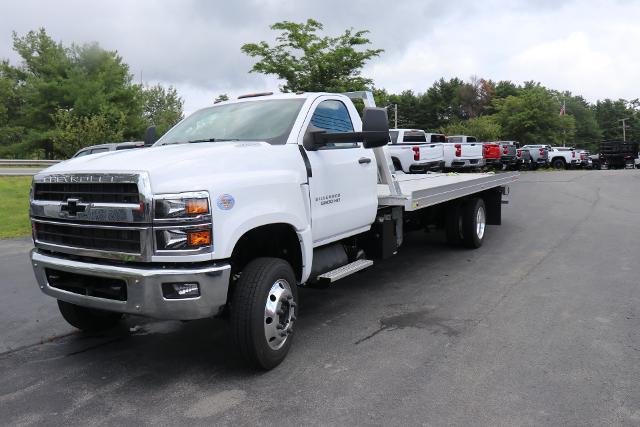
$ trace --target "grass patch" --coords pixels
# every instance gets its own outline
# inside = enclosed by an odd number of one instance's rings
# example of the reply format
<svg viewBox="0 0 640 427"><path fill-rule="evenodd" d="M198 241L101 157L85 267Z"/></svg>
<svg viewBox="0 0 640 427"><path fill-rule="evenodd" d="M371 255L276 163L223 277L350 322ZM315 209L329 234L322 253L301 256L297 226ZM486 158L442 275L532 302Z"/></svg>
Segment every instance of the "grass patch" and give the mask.
<svg viewBox="0 0 640 427"><path fill-rule="evenodd" d="M31 234L31 229L29 217L29 193L32 180L32 176L0 176L0 239L27 236Z"/></svg>

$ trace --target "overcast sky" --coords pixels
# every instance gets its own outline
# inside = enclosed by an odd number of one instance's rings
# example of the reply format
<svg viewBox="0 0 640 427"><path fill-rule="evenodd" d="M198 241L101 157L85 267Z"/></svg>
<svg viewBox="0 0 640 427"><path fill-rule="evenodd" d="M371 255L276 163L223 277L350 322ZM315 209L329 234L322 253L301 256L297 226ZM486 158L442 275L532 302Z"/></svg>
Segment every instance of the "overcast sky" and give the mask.
<svg viewBox="0 0 640 427"><path fill-rule="evenodd" d="M363 75L373 78L376 86L395 92L409 89L422 93L438 78L478 76L495 80L538 81L549 87L581 94L591 101L606 98L637 98L640 73L640 1L547 0L515 1L486 0L482 1L428 0L393 1L327 0L191 0L173 1L3 0L0 6L0 58L8 58L14 63L18 60L11 46L11 31L21 34L43 26L53 38L66 44L96 41L104 48L118 51L129 65L138 82L173 84L185 100L185 111L192 111L209 103L219 93L234 95L255 91L278 90L276 79L248 73L253 61L239 51L243 43L275 39L268 26L280 20L303 21L311 17L324 23L326 32L334 35L349 27L371 30L372 47L385 49L385 53L367 65Z"/></svg>

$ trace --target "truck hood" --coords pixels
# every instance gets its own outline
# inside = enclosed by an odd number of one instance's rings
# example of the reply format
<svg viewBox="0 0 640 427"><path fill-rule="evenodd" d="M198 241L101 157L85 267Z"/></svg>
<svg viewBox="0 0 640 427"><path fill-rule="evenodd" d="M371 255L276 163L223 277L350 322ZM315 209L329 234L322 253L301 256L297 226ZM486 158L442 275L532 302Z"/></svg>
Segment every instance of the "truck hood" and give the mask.
<svg viewBox="0 0 640 427"><path fill-rule="evenodd" d="M153 192L165 192L194 191L204 189L213 180L218 181L222 179L235 180L257 174L281 173L285 170L298 174L305 169L298 149L292 145L272 145L265 142L247 141L225 141L219 142L157 146L147 148L108 152L85 156L64 161L42 171L37 175L77 173L119 173L146 172L149 176Z"/></svg>

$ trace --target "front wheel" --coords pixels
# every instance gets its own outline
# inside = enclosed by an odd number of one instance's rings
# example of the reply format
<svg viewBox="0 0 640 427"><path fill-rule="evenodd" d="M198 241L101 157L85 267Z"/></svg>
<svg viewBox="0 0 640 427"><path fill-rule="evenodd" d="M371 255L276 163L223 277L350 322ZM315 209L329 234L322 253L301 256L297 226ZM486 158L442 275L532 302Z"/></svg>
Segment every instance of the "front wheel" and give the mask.
<svg viewBox="0 0 640 427"><path fill-rule="evenodd" d="M555 169L564 169L566 168L565 163L564 161L560 159L557 159L552 162L552 167Z"/></svg>
<svg viewBox="0 0 640 427"><path fill-rule="evenodd" d="M58 306L61 314L68 323L78 329L89 332L94 332L103 331L114 327L118 324L122 317L122 313L109 312L80 306L63 301L58 300Z"/></svg>
<svg viewBox="0 0 640 427"><path fill-rule="evenodd" d="M462 242L465 247L473 249L478 248L483 244L486 226L486 208L483 200L479 198L474 198L469 200L464 204L462 212Z"/></svg>
<svg viewBox="0 0 640 427"><path fill-rule="evenodd" d="M231 326L235 342L244 358L253 366L269 370L282 363L288 352L292 341L293 328L297 312L297 290L295 277L290 264L280 258L257 258L245 266L238 280L232 300L231 313Z"/></svg>

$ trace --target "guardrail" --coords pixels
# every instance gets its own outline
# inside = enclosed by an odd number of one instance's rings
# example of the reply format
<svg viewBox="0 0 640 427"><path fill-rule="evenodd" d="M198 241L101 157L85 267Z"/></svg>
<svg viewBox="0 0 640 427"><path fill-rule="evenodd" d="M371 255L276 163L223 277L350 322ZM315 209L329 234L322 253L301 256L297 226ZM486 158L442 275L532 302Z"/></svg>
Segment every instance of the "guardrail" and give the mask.
<svg viewBox="0 0 640 427"><path fill-rule="evenodd" d="M18 159L0 159L0 166L20 166L24 167L37 166L49 166L60 162L62 160L40 160Z"/></svg>

